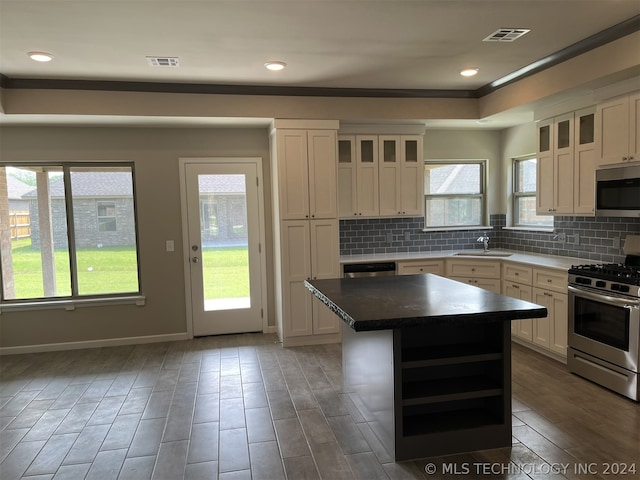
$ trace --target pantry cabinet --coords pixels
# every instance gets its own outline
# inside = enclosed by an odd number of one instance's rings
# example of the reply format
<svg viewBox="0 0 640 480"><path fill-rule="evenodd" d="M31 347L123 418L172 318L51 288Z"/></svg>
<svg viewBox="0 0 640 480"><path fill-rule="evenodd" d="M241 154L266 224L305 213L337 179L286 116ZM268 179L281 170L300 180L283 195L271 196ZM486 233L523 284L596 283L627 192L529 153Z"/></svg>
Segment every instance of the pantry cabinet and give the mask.
<svg viewBox="0 0 640 480"><path fill-rule="evenodd" d="M422 137L418 135L339 135L338 140L338 201L340 218L380 217L385 216L415 216L422 215L423 193L423 154Z"/></svg>
<svg viewBox="0 0 640 480"><path fill-rule="evenodd" d="M286 129L277 131L278 173L278 182L280 199L279 203L282 220L318 218L337 218L336 149L336 132L327 130L307 130Z"/></svg>
<svg viewBox="0 0 640 480"><path fill-rule="evenodd" d="M596 116L595 140L596 146L596 161L598 166L636 161L640 161L640 91L633 94L617 97L597 105Z"/></svg>
<svg viewBox="0 0 640 480"><path fill-rule="evenodd" d="M339 259L339 248L334 240L338 233L338 221L334 220L288 221L282 223L281 236L283 252L283 269L286 285L282 292L284 308L284 333L286 337L335 333L339 332L339 318L316 298L309 294L304 284L304 280L313 279L340 278Z"/></svg>
<svg viewBox="0 0 640 480"><path fill-rule="evenodd" d="M341 337L339 318L308 292L303 283L307 279L340 278L338 210L337 196L338 166L337 121L300 121L276 120L270 136L271 144L274 217L274 285L276 304L276 324L279 336L284 346L339 342Z"/></svg>

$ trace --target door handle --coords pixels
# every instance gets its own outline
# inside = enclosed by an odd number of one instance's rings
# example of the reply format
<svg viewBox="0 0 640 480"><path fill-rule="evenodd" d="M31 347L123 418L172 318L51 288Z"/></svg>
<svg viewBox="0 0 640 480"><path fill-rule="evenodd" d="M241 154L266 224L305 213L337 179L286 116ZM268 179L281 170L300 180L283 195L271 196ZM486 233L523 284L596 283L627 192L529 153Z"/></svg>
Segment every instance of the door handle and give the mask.
<svg viewBox="0 0 640 480"><path fill-rule="evenodd" d="M199 263L199 257L192 257L192 260L190 260L194 263Z"/></svg>

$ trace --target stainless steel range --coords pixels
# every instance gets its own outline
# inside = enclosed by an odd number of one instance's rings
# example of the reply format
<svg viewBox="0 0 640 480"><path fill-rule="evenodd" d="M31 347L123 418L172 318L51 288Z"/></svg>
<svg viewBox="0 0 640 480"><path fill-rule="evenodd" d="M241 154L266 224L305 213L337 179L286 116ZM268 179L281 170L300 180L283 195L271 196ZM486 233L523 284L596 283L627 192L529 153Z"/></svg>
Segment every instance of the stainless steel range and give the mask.
<svg viewBox="0 0 640 480"><path fill-rule="evenodd" d="M628 254L624 264L610 264L573 266L569 271L569 296L568 367L570 371L637 401L640 399L640 255Z"/></svg>

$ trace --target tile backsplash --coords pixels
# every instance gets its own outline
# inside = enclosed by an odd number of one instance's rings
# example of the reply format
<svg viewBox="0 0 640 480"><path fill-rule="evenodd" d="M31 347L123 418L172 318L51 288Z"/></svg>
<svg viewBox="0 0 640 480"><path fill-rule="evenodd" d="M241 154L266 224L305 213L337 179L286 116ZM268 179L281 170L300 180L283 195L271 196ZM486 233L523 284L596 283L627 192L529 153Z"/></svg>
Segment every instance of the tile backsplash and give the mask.
<svg viewBox="0 0 640 480"><path fill-rule="evenodd" d="M490 248L499 248L527 252L575 257L608 263L624 261L622 249L627 234L640 234L640 219L632 218L608 217L558 216L554 218L554 233L505 229L507 215L501 214L490 215L491 229L486 229L432 232L424 232L424 217L340 220L340 255L453 250L460 249L482 249L482 244L475 241L484 232L488 232L490 239Z"/></svg>

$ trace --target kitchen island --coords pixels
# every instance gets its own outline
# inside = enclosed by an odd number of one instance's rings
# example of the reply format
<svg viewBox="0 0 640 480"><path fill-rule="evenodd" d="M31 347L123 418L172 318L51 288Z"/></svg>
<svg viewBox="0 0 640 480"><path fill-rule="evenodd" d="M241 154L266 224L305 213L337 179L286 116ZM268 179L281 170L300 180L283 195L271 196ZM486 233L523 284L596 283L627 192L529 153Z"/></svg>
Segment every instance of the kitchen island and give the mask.
<svg viewBox="0 0 640 480"><path fill-rule="evenodd" d="M510 320L545 317L546 308L431 274L405 276L344 279L309 280L304 283L308 289L344 321L343 336L343 368L346 386L361 414L390 454L398 461L506 446L511 446L511 363Z"/></svg>

